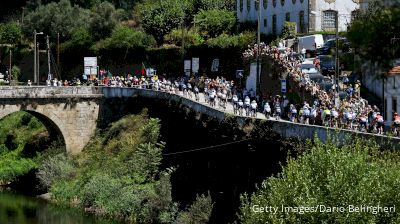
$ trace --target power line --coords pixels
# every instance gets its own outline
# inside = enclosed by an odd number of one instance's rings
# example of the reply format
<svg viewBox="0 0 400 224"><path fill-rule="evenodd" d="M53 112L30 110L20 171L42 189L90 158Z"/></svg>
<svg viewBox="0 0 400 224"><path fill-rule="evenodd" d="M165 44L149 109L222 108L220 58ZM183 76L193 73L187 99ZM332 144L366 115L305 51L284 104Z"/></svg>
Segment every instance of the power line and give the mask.
<svg viewBox="0 0 400 224"><path fill-rule="evenodd" d="M163 156L166 156L180 154L192 152L201 151L203 150L215 148L229 145L238 143L248 141L253 139L251 138L247 138L249 139L246 139L230 142L217 145L210 146L194 149L183 151L176 152L163 154Z"/></svg>

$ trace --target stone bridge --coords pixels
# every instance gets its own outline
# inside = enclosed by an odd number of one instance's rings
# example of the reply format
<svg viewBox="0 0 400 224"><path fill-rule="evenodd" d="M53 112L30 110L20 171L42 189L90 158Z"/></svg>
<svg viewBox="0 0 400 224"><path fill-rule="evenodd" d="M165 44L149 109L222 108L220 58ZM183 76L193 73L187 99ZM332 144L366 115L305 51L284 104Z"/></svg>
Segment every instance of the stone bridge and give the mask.
<svg viewBox="0 0 400 224"><path fill-rule="evenodd" d="M90 88L85 88L69 87L65 88L57 87L36 87L2 86L0 89L0 119L12 113L19 111L26 111L39 119L46 127L51 135L59 135L66 145L66 150L70 153L79 153L88 142L95 132L99 113L99 105L103 96Z"/></svg>
<svg viewBox="0 0 400 224"><path fill-rule="evenodd" d="M140 97L162 99L169 101L175 101L199 113L222 120L228 116L234 116L231 105L224 111L217 108L213 108L204 103L203 95L200 99L200 102L175 94L145 89L110 87L45 87L37 86L33 87L21 86L4 86L0 88L0 119L7 115L19 111L25 111L35 116L43 122L51 135L59 135L65 144L67 152L75 154L80 152L89 141L94 134L97 126L97 121L101 119L102 101L105 98L122 97ZM347 130L341 130L337 132L335 129L318 126L301 124L284 121L266 120L264 116L259 113L256 119L265 119L271 129L275 132L286 138L293 137L304 139L311 139L316 135L323 141L327 140L330 133L338 133L339 138L343 140L346 135L352 135L356 134L368 138L373 138L379 143L385 144L390 143L397 148L400 148L400 139L384 136L365 133L358 133ZM236 116L237 123L241 125L245 123L246 117Z"/></svg>

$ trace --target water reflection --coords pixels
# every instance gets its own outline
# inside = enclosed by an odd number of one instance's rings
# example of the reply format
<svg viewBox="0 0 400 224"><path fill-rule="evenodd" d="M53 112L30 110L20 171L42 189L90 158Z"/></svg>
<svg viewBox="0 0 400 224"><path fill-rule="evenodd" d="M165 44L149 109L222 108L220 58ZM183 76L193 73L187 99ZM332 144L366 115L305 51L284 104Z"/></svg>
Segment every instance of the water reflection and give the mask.
<svg viewBox="0 0 400 224"><path fill-rule="evenodd" d="M2 190L0 188L0 223L3 224L72 224L70 223L79 224L116 224L119 222L99 218L92 215L87 214L80 210L76 209L63 207L54 205L33 197L25 196L11 192Z"/></svg>

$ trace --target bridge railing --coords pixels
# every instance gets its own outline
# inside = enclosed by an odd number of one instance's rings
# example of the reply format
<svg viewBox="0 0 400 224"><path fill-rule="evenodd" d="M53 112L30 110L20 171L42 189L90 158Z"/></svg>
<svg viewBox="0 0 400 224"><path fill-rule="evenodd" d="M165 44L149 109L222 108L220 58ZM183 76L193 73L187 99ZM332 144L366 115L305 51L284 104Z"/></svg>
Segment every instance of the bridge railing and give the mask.
<svg viewBox="0 0 400 224"><path fill-rule="evenodd" d="M95 87L83 86L56 87L48 86L0 86L0 98L71 98L75 97L84 98L101 98L102 96L101 90Z"/></svg>

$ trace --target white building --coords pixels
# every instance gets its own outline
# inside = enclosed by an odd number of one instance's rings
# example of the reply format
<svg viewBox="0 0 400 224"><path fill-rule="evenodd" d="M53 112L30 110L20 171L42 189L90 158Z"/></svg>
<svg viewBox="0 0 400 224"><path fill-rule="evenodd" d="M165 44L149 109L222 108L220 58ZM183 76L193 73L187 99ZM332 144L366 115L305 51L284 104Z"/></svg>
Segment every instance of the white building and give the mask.
<svg viewBox="0 0 400 224"><path fill-rule="evenodd" d="M392 121L393 116L392 116L394 112L400 113L400 60L395 60L395 64L393 68L386 74L376 65L375 66L368 63L365 63L363 67L363 83L370 91L374 93L383 100L385 109L385 114L383 115L386 121ZM386 75L386 79L381 79L381 75Z"/></svg>
<svg viewBox="0 0 400 224"><path fill-rule="evenodd" d="M310 5L309 24L309 32L328 31L335 31L336 27L336 19L338 15L338 22L339 32L343 31L347 31L347 27L350 23L352 18L352 13L354 16L354 12L364 5L364 0L309 0Z"/></svg>
<svg viewBox="0 0 400 224"><path fill-rule="evenodd" d="M297 32L303 33L307 32L308 16L308 0L237 0L237 17L240 22L244 22L248 21L253 22L257 22L258 14L258 8L261 3L261 8L260 31L265 34L281 34L283 26L285 21L296 22L297 26ZM261 1L260 3L257 1Z"/></svg>

